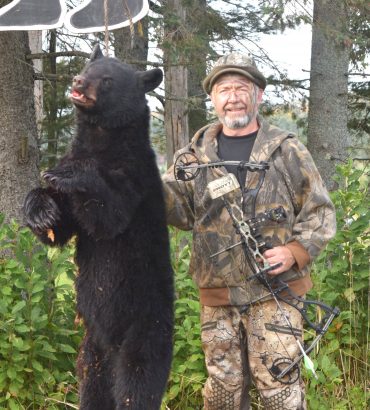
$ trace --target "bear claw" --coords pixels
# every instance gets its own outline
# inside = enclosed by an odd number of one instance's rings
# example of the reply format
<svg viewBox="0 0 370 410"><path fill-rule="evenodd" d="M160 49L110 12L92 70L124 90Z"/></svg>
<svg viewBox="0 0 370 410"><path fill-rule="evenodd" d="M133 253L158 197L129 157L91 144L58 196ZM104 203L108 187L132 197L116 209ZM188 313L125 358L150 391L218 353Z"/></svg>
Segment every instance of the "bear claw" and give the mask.
<svg viewBox="0 0 370 410"><path fill-rule="evenodd" d="M43 178L47 183L50 186L61 192L69 193L73 191L73 185L72 187L73 177L73 171L69 169L62 169L60 170L57 169L53 170L45 171L42 175Z"/></svg>

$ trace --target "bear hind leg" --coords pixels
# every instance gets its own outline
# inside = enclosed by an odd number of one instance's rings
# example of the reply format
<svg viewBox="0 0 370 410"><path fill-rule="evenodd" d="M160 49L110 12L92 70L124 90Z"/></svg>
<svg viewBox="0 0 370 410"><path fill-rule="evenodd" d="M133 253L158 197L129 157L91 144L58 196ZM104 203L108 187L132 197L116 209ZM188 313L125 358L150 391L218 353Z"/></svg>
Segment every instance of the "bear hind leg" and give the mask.
<svg viewBox="0 0 370 410"><path fill-rule="evenodd" d="M103 352L92 340L87 334L80 349L77 365L78 374L80 381L80 410L114 410L115 406L112 391L112 379L109 352Z"/></svg>
<svg viewBox="0 0 370 410"><path fill-rule="evenodd" d="M115 379L113 393L116 403L116 410L159 410L161 405L162 399L166 386L171 364L171 349L169 346L164 355L158 355L158 351L152 355L142 354L138 358L138 354L129 354L120 350L117 354L115 361ZM153 350L153 345L149 347Z"/></svg>

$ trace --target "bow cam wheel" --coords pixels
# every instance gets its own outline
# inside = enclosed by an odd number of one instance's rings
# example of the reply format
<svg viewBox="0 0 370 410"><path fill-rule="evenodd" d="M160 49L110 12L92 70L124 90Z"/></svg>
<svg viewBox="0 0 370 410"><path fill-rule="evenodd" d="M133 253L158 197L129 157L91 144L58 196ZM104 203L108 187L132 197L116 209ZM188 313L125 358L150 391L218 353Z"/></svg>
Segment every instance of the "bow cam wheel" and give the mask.
<svg viewBox="0 0 370 410"><path fill-rule="evenodd" d="M200 172L199 165L199 161L197 157L193 153L189 152L186 152L179 155L174 163L174 167L175 179L180 180L185 182L190 181L196 178Z"/></svg>
<svg viewBox="0 0 370 410"><path fill-rule="evenodd" d="M284 384L288 385L293 384L299 379L300 375L300 371L299 364L295 364L285 375L281 377L279 376L286 368L290 366L293 361L288 358L278 358L273 362L271 367L268 370L272 377L277 380Z"/></svg>

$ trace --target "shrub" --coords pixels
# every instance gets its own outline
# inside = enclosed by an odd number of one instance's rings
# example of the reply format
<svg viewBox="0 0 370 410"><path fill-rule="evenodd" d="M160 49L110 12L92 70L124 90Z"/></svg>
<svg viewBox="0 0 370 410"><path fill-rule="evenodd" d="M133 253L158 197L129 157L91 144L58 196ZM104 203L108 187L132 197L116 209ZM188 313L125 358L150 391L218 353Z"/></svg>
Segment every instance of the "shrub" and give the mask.
<svg viewBox="0 0 370 410"><path fill-rule="evenodd" d="M368 185L368 176L365 169L357 169L350 163L337 167L337 179L341 187L331 194L336 209L337 217L337 234L324 251L315 262L313 273L314 287L309 296L310 298L319 299L332 306L338 306L341 310L340 318L335 321L322 341L320 352L315 360L318 369L319 381L310 379L307 388L307 399L312 410L324 408L339 409L359 409L369 408L367 401L369 374L368 362L369 318L368 304L369 286L369 254L370 238L369 221L370 217Z"/></svg>
<svg viewBox="0 0 370 410"><path fill-rule="evenodd" d="M190 258L190 234L175 229L171 229L171 249L173 266L175 273L176 291L174 348L172 368L168 384L168 389L163 401L163 409L180 410L193 410L202 408L202 401L201 390L206 379L206 375L204 359L201 347L200 324L200 308L198 292L196 287L188 273Z"/></svg>
<svg viewBox="0 0 370 410"><path fill-rule="evenodd" d="M73 280L75 267L72 261L72 250L69 246L62 250L47 248L36 241L34 236L28 229L19 227L15 222L4 224L4 216L0 218L0 248L4 256L0 262L0 409L49 409L64 408L63 403L77 403L75 371L75 357L81 338L81 331L74 329L74 320L75 314Z"/></svg>

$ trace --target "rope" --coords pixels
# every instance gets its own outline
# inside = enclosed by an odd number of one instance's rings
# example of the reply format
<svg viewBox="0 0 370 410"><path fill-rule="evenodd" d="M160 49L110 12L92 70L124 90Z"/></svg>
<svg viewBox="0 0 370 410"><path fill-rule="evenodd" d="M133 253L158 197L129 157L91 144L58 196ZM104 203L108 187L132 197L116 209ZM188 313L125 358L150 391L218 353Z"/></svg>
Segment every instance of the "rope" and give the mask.
<svg viewBox="0 0 370 410"><path fill-rule="evenodd" d="M108 17L108 0L104 0L104 17L105 33L104 37L105 45L105 51L107 57L109 53L109 35L108 24L109 26Z"/></svg>
<svg viewBox="0 0 370 410"><path fill-rule="evenodd" d="M134 46L135 32L134 25L132 20L132 16L129 8L127 2L127 0L123 0L123 6L126 17L129 19L130 27L131 46L131 48L132 50Z"/></svg>
<svg viewBox="0 0 370 410"><path fill-rule="evenodd" d="M105 44L106 56L108 56L109 52L109 32L108 25L109 27L108 4L108 0L104 0L104 21L105 31L104 40ZM123 6L124 12L126 16L129 20L130 33L131 41L131 50L134 47L135 31L133 22L131 12L128 5L127 0L123 0Z"/></svg>

